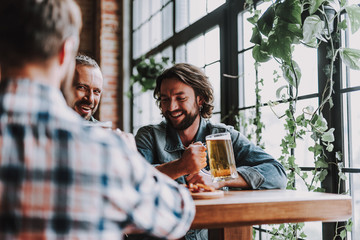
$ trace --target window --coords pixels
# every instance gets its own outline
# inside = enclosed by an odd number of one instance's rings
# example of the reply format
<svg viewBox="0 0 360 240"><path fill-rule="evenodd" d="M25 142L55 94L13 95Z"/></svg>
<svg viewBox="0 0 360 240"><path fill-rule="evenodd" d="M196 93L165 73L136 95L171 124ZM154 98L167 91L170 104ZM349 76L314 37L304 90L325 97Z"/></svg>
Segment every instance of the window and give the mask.
<svg viewBox="0 0 360 240"><path fill-rule="evenodd" d="M227 117L235 110L239 110L241 118L246 120L253 115L256 101L255 88L255 74L254 61L252 57L250 40L252 32L252 25L245 20L251 15L244 9L244 1L229 0L132 0L133 17L132 34L132 61L134 65L142 55L167 56L174 62L188 62L204 69L214 87L215 95L215 107L212 120L216 122L222 121L228 124L234 124ZM339 117L330 120L335 124L341 126L336 141L340 141L345 161L344 171L347 177L346 188L353 197L353 231L351 235L353 240L360 234L360 151L356 144L360 141L360 111L356 105L360 98L360 71L349 70L344 65L341 70L341 75L335 81L342 83L335 93L340 95L342 103L337 103L331 111L336 111ZM276 89L287 84L281 77L282 73L275 61L269 61L260 65L258 69L258 78L264 80L261 86L262 120L266 125L262 137L266 150L276 158L281 155L280 143L285 131L283 126L284 120L277 117L274 112L281 116L288 104L282 103L270 109L268 102L278 100L275 93ZM317 56L323 56L323 49L314 49L299 45L294 48L293 57L303 71L298 95L300 99L297 105L297 112L301 112L303 107L310 105L317 108L321 90L320 86L324 81L321 76L322 72L322 60ZM134 133L141 126L152 123L157 123L161 121L160 111L156 105L151 92L135 95L133 101L132 121ZM307 149L312 144L309 140L299 141L294 153L303 171L307 171L314 168L313 157ZM309 239L322 239L322 231L326 232L326 226L318 222L305 224L305 231ZM350 47L358 48L357 44L360 40L360 30L354 35L344 32L342 42ZM307 188L301 179L297 179L296 184L299 189ZM263 10L272 3L266 1L257 8ZM276 83L272 80L280 75ZM134 85L134 93L138 90Z"/></svg>

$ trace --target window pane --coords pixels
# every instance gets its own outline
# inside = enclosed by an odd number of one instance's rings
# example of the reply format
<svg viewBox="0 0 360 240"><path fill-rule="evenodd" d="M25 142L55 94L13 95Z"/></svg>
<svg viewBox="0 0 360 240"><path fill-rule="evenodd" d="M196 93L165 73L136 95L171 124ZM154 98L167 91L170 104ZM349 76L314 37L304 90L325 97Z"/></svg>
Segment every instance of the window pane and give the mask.
<svg viewBox="0 0 360 240"><path fill-rule="evenodd" d="M215 63L210 65L205 68L205 72L209 79L213 87L214 91L214 112L219 112L220 110L220 105L221 97L220 93L221 89L220 84L221 80L220 71L220 63L218 62Z"/></svg>
<svg viewBox="0 0 360 240"><path fill-rule="evenodd" d="M207 64L211 63L220 59L220 37L219 28L218 26L216 27L205 34L205 63Z"/></svg>
<svg viewBox="0 0 360 240"><path fill-rule="evenodd" d="M143 23L149 19L151 14L150 11L151 10L150 7L150 1L146 0L139 0L139 4L138 6L141 10L141 23Z"/></svg>
<svg viewBox="0 0 360 240"><path fill-rule="evenodd" d="M136 133L139 128L145 125L153 123L159 123L161 120L161 116L160 111L155 102L155 100L152 95L153 91L148 91L144 93L142 92L141 91L141 87L138 83L133 85L134 91L134 95L136 96L134 99L133 111L134 119L136 119L136 121L134 121L134 133Z"/></svg>
<svg viewBox="0 0 360 240"><path fill-rule="evenodd" d="M145 54L149 49L150 51L150 40L149 42L150 36L150 26L149 22L146 22L140 29L140 43L141 55Z"/></svg>
<svg viewBox="0 0 360 240"><path fill-rule="evenodd" d="M176 32L180 32L183 29L189 25L188 16L188 1L186 0L176 0L176 10L175 8L176 13L174 14L176 14L175 18L176 18L175 22L176 26L176 28L175 26Z"/></svg>
<svg viewBox="0 0 360 240"><path fill-rule="evenodd" d="M161 12L158 13L152 17L150 24L151 26L151 47L153 48L160 44L162 39L161 36L162 36L161 31L162 24L161 19Z"/></svg>
<svg viewBox="0 0 360 240"><path fill-rule="evenodd" d="M206 0L189 0L189 20L190 24L193 23L202 17L206 15Z"/></svg>
<svg viewBox="0 0 360 240"><path fill-rule="evenodd" d="M360 72L359 70L355 70L349 69L349 87L360 86ZM347 47L352 48L359 49L360 35L360 30L359 30L354 34L349 33L349 46Z"/></svg>
<svg viewBox="0 0 360 240"><path fill-rule="evenodd" d="M172 47L168 47L164 49L161 53L161 54L163 57L167 57L169 58L169 62L172 62L173 60L173 54Z"/></svg>
<svg viewBox="0 0 360 240"><path fill-rule="evenodd" d="M162 7L162 0L151 0L151 13L152 15L159 11Z"/></svg>
<svg viewBox="0 0 360 240"><path fill-rule="evenodd" d="M360 92L356 92L348 93L349 99L348 105L349 111L349 132L351 133L349 137L349 141L351 148L351 154L350 158L351 160L349 166L350 167L355 167L360 168L360 150L359 146L360 138L360 109L358 105L357 105L360 101ZM345 104L344 109L346 106Z"/></svg>
<svg viewBox="0 0 360 240"><path fill-rule="evenodd" d="M301 75L299 89L299 96L309 94L318 93L318 82L317 84L318 78L317 51L316 49L307 47L303 45L299 44L300 45L295 45L295 49L293 54L293 58L299 66L301 70Z"/></svg>
<svg viewBox="0 0 360 240"><path fill-rule="evenodd" d="M176 48L176 57L175 62L178 63L182 63L187 62L186 59L186 49L185 45L180 45L180 46Z"/></svg>
<svg viewBox="0 0 360 240"><path fill-rule="evenodd" d="M133 58L138 58L141 54L141 44L140 40L141 38L139 37L140 31L141 30L138 30L133 33Z"/></svg>
<svg viewBox="0 0 360 240"><path fill-rule="evenodd" d="M209 13L211 12L226 2L226 0L207 0L207 12Z"/></svg>
<svg viewBox="0 0 360 240"><path fill-rule="evenodd" d="M163 20L162 18L163 24L163 36L162 40L164 41L173 35L173 5L174 4L170 3L163 9Z"/></svg>
<svg viewBox="0 0 360 240"><path fill-rule="evenodd" d="M190 41L189 42L187 45L187 53L186 51L187 57L187 62L199 67L203 67L205 65L204 56L204 36L202 35L198 37L197 37Z"/></svg>
<svg viewBox="0 0 360 240"><path fill-rule="evenodd" d="M140 10L141 10L139 6L139 0L134 0L133 3L133 29L137 29L141 23L141 17Z"/></svg>
<svg viewBox="0 0 360 240"><path fill-rule="evenodd" d="M213 123L220 123L221 121L221 117L220 113L217 113L212 115L211 120Z"/></svg>

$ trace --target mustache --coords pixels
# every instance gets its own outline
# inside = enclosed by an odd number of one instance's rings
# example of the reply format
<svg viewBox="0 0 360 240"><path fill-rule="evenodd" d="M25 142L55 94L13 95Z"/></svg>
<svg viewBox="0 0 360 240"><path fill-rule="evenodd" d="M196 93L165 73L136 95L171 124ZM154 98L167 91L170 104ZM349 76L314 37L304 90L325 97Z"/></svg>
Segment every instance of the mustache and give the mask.
<svg viewBox="0 0 360 240"><path fill-rule="evenodd" d="M90 101L84 100L78 100L80 101L76 102L76 105L86 105L90 107L90 108L94 108L94 104Z"/></svg>

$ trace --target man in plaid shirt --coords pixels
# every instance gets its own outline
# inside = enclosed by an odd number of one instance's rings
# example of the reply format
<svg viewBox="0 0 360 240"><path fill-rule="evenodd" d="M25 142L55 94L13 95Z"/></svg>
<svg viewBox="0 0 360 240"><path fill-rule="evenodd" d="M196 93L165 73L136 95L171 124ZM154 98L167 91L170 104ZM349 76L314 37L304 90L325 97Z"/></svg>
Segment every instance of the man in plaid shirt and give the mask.
<svg viewBox="0 0 360 240"><path fill-rule="evenodd" d="M73 0L10 0L0 2L0 62L2 73L2 79L0 83L0 239L122 239L124 232L143 231L161 238L180 238L186 233L194 217L194 204L187 190L153 168L134 150L130 149L120 137L111 131L84 126L83 119L67 105L59 89L61 84L65 89L70 87L75 64L75 55L77 51L81 24L80 9Z"/></svg>

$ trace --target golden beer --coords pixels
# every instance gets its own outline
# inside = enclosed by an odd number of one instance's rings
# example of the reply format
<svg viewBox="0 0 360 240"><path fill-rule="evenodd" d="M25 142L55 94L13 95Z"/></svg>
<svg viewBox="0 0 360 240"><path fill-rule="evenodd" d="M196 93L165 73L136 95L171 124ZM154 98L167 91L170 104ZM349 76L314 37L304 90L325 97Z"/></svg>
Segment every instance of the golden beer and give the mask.
<svg viewBox="0 0 360 240"><path fill-rule="evenodd" d="M234 155L232 144L230 136L230 133L226 132L227 133L219 133L207 136L206 137L206 142L209 160L211 174L214 182L222 181L231 179L237 177L236 170Z"/></svg>

